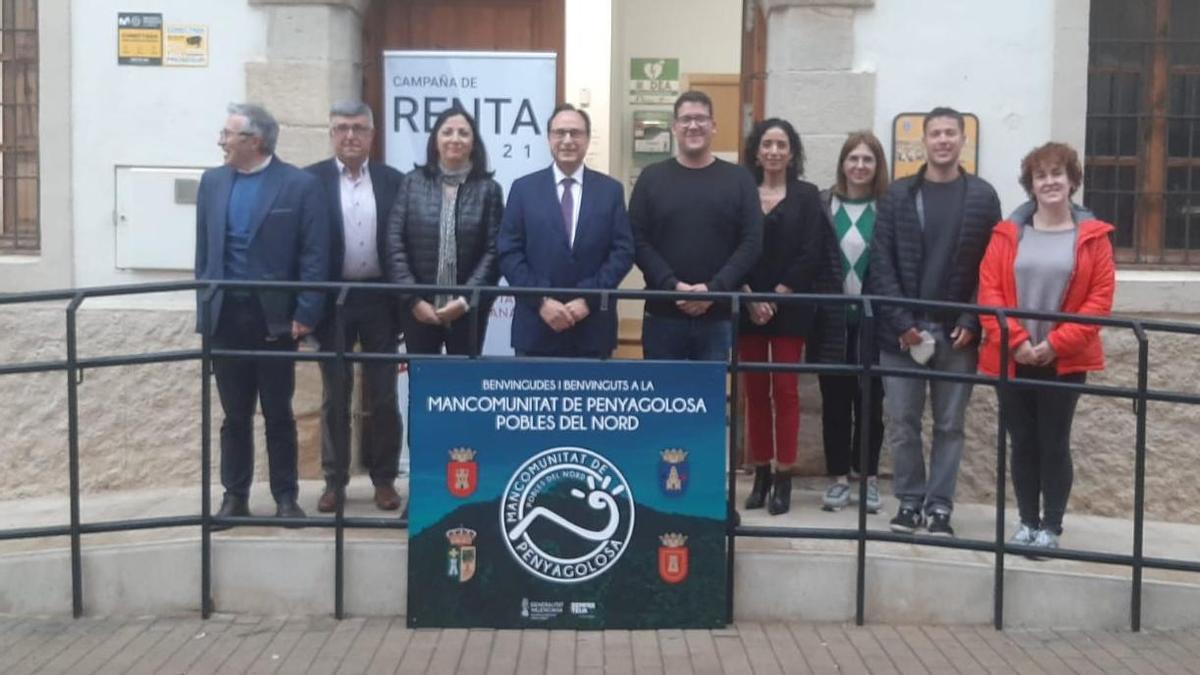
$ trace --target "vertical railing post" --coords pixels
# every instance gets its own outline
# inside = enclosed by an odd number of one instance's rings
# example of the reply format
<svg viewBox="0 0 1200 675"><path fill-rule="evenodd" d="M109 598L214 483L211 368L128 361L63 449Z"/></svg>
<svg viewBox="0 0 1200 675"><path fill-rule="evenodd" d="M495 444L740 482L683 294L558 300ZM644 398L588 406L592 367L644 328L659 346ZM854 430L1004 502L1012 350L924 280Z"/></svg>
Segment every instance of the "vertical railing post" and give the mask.
<svg viewBox="0 0 1200 675"><path fill-rule="evenodd" d="M729 356L730 394L729 406L727 491L728 495L726 524L727 528L726 573L726 623L732 623L734 610L734 568L736 548L736 535L735 531L739 517L736 510L737 488L737 474L739 465L738 444L740 430L738 408L740 392L739 381L739 359L737 345L739 337L740 295L734 294L731 303L731 347Z"/></svg>
<svg viewBox="0 0 1200 675"><path fill-rule="evenodd" d="M78 392L79 372L77 357L77 311L84 299L83 293L76 293L66 308L67 387L68 405L68 453L70 532L72 594L72 613L76 619L82 615L82 594L80 506Z"/></svg>
<svg viewBox="0 0 1200 675"><path fill-rule="evenodd" d="M211 535L212 531L211 494L211 444L211 406L212 352L211 338L214 321L212 315L212 302L217 290L217 285L210 285L203 292L199 304L201 335L201 521L201 617L208 620L213 610L211 587L212 576L211 563Z"/></svg>
<svg viewBox="0 0 1200 675"><path fill-rule="evenodd" d="M481 299L481 291L477 288L473 288L471 292L470 301L470 305L472 309L469 313L470 358L479 358L481 350L481 344L479 340L480 320L481 307L480 303Z"/></svg>
<svg viewBox="0 0 1200 675"><path fill-rule="evenodd" d="M1003 630L1004 593L1006 480L1007 466L1006 427L1004 397L1010 385L1008 375L1009 357L1009 333L1006 314L1002 309L996 309L996 316L999 327L999 344L1000 350L998 378L996 388L998 409L997 416L996 504L994 555L993 625L996 630Z"/></svg>
<svg viewBox="0 0 1200 675"><path fill-rule="evenodd" d="M1148 371L1148 336L1139 320L1132 325L1138 341L1138 363L1136 413L1135 485L1134 504L1134 529L1130 623L1132 632L1139 632L1141 627L1141 609L1144 555L1143 547L1144 537L1145 481Z"/></svg>
<svg viewBox="0 0 1200 675"><path fill-rule="evenodd" d="M349 429L350 421L347 416L345 403L348 399L346 369L345 303L350 290L348 286L341 286L334 307L334 343L336 354L333 364L334 370L334 389L332 393L335 403L334 415L338 425L334 451L337 455L338 464L335 479L337 483L334 489L336 497L335 526L335 576L334 583L335 617L340 620L344 617L344 508L348 483L349 451ZM320 365L323 369L327 365L322 361ZM345 437L346 443L339 442Z"/></svg>
<svg viewBox="0 0 1200 675"><path fill-rule="evenodd" d="M860 476L857 536L855 615L856 625L863 626L865 619L865 567L866 563L867 485L870 461L869 448L871 443L870 420L873 414L872 405L873 388L871 367L874 359L875 344L874 309L870 299L863 298L859 331L859 373L860 407L857 421L859 429ZM843 306L837 305L840 312Z"/></svg>

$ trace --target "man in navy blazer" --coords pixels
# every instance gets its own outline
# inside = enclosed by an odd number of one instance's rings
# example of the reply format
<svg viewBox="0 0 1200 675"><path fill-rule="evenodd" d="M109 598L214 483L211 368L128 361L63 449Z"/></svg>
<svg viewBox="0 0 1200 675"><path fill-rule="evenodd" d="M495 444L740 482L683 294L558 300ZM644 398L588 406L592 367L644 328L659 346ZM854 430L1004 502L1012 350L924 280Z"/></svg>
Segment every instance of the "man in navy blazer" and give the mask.
<svg viewBox="0 0 1200 675"><path fill-rule="evenodd" d="M590 120L585 111L561 103L550 116L547 135L554 162L550 167L525 176L513 182L496 241L501 271L511 286L593 289L616 288L632 267L634 242L620 182L583 166L590 138ZM617 319L614 301L602 309L598 298L585 298L569 294L517 298L512 324L512 346L519 355L604 358L611 355L617 343Z"/></svg>
<svg viewBox="0 0 1200 675"><path fill-rule="evenodd" d="M389 278L386 240L388 219L402 174L386 164L368 160L374 132L372 109L360 100L336 102L330 111L330 136L335 156L306 168L320 180L329 210L330 234L330 276L331 280L382 283ZM397 369L394 363L363 363L362 367L364 412L361 436L362 459L375 486L375 506L386 511L400 508L400 499L393 485L398 472L401 426L397 398ZM350 403L354 371L350 364L344 365L345 387L336 392L337 365L331 361L321 361L323 393L322 412L322 463L326 485L317 505L320 512L334 511L347 483L350 449ZM344 311L344 346L349 352L357 342L363 352L396 354L399 345L398 299L386 293L355 290L347 296ZM336 350L336 329L332 307L316 331L322 352Z"/></svg>
<svg viewBox="0 0 1200 675"><path fill-rule="evenodd" d="M329 275L327 206L316 178L274 156L279 126L264 108L250 104L233 104L219 138L225 165L203 172L197 198L196 278L202 280L326 281ZM248 498L254 472L253 421L256 403L261 402L265 426L271 492L277 504L277 517L304 517L297 503L297 432L291 404L295 381L294 361L273 359L217 359L212 364L224 416L220 437L221 478L225 493L218 517L249 515ZM226 289L215 294L208 322L200 306L198 330L209 332L214 349L294 351L298 340L312 331L323 316L324 291L249 290Z"/></svg>

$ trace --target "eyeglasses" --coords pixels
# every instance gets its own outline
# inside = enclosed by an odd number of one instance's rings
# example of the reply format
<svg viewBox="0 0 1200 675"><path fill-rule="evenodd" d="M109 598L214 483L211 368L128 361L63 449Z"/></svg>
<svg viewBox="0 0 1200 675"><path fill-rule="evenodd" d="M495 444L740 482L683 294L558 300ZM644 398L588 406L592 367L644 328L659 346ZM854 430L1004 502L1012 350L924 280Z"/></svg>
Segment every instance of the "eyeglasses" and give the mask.
<svg viewBox="0 0 1200 675"><path fill-rule="evenodd" d="M677 117L675 121L682 127L688 127L694 125L701 127L705 127L712 123L713 119L711 116L705 115L684 115L686 116Z"/></svg>
<svg viewBox="0 0 1200 675"><path fill-rule="evenodd" d="M255 135L253 132L243 131L234 131L227 129L221 129L219 133L219 139L223 141L228 140L231 136L251 137Z"/></svg>
<svg viewBox="0 0 1200 675"><path fill-rule="evenodd" d="M562 140L568 137L572 139L577 140L584 138L589 134L583 129L566 129L561 128L549 130L550 137L556 140Z"/></svg>
<svg viewBox="0 0 1200 675"><path fill-rule="evenodd" d="M343 136L350 135L365 136L369 134L373 131L373 127L360 124L337 124L330 129L337 135Z"/></svg>

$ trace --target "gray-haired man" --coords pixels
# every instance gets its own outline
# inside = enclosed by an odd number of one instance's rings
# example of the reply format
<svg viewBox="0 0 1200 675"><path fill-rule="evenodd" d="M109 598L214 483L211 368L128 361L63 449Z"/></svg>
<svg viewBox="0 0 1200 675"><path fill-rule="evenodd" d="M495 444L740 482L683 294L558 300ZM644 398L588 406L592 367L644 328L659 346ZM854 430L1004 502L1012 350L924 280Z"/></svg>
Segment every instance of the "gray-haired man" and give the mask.
<svg viewBox="0 0 1200 675"><path fill-rule="evenodd" d="M329 132L334 156L306 168L320 180L329 208L330 236L330 279L380 283L387 280L386 225L402 174L385 164L368 161L374 130L372 110L364 102L340 101L331 108ZM397 475L401 427L397 399L397 369L395 363L367 363L361 366L365 417L361 429L362 460L375 486L375 506L386 511L399 508L400 500L393 485ZM336 389L337 365L328 361L320 363L324 388L322 408L322 464L327 487L318 501L318 511L328 512L335 510L347 479L350 438L349 412L354 370L349 366L344 368L345 384L341 392ZM387 294L359 291L348 294L344 312L344 347L351 351L358 342L363 352L396 353L400 328L397 300ZM336 329L331 311L316 332L323 352L336 349Z"/></svg>
<svg viewBox="0 0 1200 675"><path fill-rule="evenodd" d="M204 172L197 197L196 278L203 280L287 281L325 281L328 276L328 210L316 178L274 156L279 126L264 108L250 104L233 104L219 136L225 165ZM225 493L218 517L249 515L248 498L253 476L253 421L256 405L261 404L265 425L271 492L277 504L277 517L304 517L297 503L297 431L292 409L295 364L288 359L217 359L213 367L224 416L220 434L221 478ZM264 351L294 351L297 341L312 330L323 317L324 292L223 290L214 297L210 322L198 321L198 331L210 330L213 348Z"/></svg>

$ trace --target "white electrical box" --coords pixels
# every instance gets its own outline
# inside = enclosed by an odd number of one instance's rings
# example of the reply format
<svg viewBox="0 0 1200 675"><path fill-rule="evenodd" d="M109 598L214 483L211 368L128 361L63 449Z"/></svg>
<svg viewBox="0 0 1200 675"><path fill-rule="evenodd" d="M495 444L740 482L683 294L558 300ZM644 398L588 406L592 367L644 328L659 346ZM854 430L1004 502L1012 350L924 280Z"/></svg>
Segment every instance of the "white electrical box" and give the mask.
<svg viewBox="0 0 1200 675"><path fill-rule="evenodd" d="M115 191L115 231L116 267L126 269L189 270L194 269L195 251L196 195L203 169L188 167L140 167L118 166L116 170Z"/></svg>

